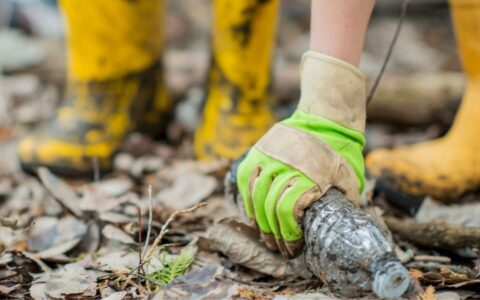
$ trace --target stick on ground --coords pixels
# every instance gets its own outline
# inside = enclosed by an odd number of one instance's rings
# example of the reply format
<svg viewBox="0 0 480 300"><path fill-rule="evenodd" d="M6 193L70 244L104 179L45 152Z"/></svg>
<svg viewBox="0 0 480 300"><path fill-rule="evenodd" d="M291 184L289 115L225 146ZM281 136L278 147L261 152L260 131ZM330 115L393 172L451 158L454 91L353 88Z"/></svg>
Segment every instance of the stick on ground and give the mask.
<svg viewBox="0 0 480 300"><path fill-rule="evenodd" d="M401 238L420 246L443 249L452 250L468 247L480 247L480 229L476 228L470 228L463 226L434 222L430 223L420 223L416 222L411 219L399 219L392 217L384 217L385 222L391 231L397 234Z"/></svg>

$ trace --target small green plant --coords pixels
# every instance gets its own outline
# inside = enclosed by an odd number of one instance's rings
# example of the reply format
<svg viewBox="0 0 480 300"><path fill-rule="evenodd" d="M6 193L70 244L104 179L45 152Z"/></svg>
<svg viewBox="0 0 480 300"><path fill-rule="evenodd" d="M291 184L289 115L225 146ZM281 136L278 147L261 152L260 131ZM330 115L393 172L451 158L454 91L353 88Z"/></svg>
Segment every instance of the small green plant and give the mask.
<svg viewBox="0 0 480 300"><path fill-rule="evenodd" d="M162 286L170 284L173 280L179 276L184 274L195 260L195 251L192 247L188 247L184 250L177 256L172 259L167 259L167 255L163 255L162 260L162 265L163 265L161 269L148 275L149 279L158 283Z"/></svg>

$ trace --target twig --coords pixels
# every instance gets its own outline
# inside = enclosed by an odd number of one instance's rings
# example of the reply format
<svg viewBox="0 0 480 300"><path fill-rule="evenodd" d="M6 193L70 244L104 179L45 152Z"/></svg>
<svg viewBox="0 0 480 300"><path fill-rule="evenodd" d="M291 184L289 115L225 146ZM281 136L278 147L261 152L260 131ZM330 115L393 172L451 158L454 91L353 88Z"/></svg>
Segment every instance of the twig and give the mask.
<svg viewBox="0 0 480 300"><path fill-rule="evenodd" d="M149 184L148 189L149 207L149 211L148 222L146 239L144 245L144 247L142 253L142 257L145 257L149 243L150 239L152 223L153 215L153 203L152 190L152 186L150 185Z"/></svg>
<svg viewBox="0 0 480 300"><path fill-rule="evenodd" d="M458 265L447 264L443 264L435 262L414 261L407 264L406 263L406 267L410 269L412 268L421 270L427 272L439 272L443 269L447 269L457 273L465 274L470 278L474 278L477 276L477 272L466 266Z"/></svg>
<svg viewBox="0 0 480 300"><path fill-rule="evenodd" d="M147 191L148 189L149 207L149 214L147 226L147 232L143 250L140 254L140 258L139 262L142 262L144 256L147 250L150 240L152 224L153 214L153 202L152 191L152 187L153 186L149 185ZM136 275L140 275L140 271L141 269L144 275L146 273L145 272L142 265L138 270L138 274ZM150 285L148 281L147 280L146 285L149 292L150 292ZM141 230L141 226L139 230L140 232Z"/></svg>
<svg viewBox="0 0 480 300"><path fill-rule="evenodd" d="M138 226L138 250L139 262L142 261L142 229L141 231L142 225L142 219L141 208L137 206L137 210ZM137 276L139 276L141 272L144 272L143 268L138 268L137 271Z"/></svg>
<svg viewBox="0 0 480 300"><path fill-rule="evenodd" d="M153 258L152 254L153 254L155 248L158 246L162 239L168 231L168 226L179 216L187 214L193 212L199 208L204 206L207 204L203 202L202 203L198 203L192 207L186 209L173 212L167 220L163 225L159 234L156 238L151 246L143 256L139 262L139 265L137 266L128 273L128 278L130 281L134 272L142 268L148 262ZM126 286L126 282L122 288L123 290Z"/></svg>
<svg viewBox="0 0 480 300"><path fill-rule="evenodd" d="M420 261L435 262L448 264L451 263L451 258L445 256L441 256L423 255L418 255L414 257L415 262L416 261Z"/></svg>
<svg viewBox="0 0 480 300"><path fill-rule="evenodd" d="M417 245L432 248L436 248L450 250L460 249L468 247L475 248L480 247L480 229L458 225L437 222L423 223L419 223L411 219L400 219L385 216L383 219L391 231L399 236L403 239Z"/></svg>
<svg viewBox="0 0 480 300"><path fill-rule="evenodd" d="M151 279L144 275L139 275L140 277L144 279L150 283L155 285L159 287L163 286L162 285L154 280Z"/></svg>
<svg viewBox="0 0 480 300"><path fill-rule="evenodd" d="M119 272L114 272L115 274L123 280L125 281L125 284L130 284L136 288L144 295L148 295L147 289L146 291L145 288L131 280L130 278ZM124 290L126 285L122 287L122 290Z"/></svg>
<svg viewBox="0 0 480 300"><path fill-rule="evenodd" d="M182 210L178 210L172 213L165 223L163 225L159 234L156 238L153 243L144 256L143 259L145 261L149 260L153 253L155 249L160 243L162 239L168 231L168 228L171 222L172 222L179 216L194 212L197 209L206 205L206 203L202 202L198 203L192 207Z"/></svg>
<svg viewBox="0 0 480 300"><path fill-rule="evenodd" d="M406 15L407 9L409 2L409 0L403 0L402 9L398 22L393 38L389 46L386 57L385 58L380 71L376 78L374 83L372 87L369 92L367 99L367 104L371 101L377 88L385 70L392 53L400 32Z"/></svg>

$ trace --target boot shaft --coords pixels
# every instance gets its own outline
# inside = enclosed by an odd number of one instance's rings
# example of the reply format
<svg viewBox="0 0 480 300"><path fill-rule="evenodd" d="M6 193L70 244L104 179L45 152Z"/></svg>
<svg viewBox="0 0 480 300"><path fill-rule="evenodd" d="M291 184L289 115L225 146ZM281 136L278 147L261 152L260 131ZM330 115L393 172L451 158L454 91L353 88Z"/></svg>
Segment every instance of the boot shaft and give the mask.
<svg viewBox="0 0 480 300"><path fill-rule="evenodd" d="M450 4L452 19L455 31L457 45L460 57L462 61L464 70L469 80L477 80L480 76L480 0L450 0Z"/></svg>
<svg viewBox="0 0 480 300"><path fill-rule="evenodd" d="M274 45L279 0L266 1L262 0L240 0L236 1L224 0L217 0L213 1L214 9L214 18L212 40L213 62L214 66L212 69L218 68L220 75L224 77L226 81L235 85L239 91L239 97L244 96L249 99L262 99L270 85L271 64Z"/></svg>
<svg viewBox="0 0 480 300"><path fill-rule="evenodd" d="M72 0L60 0L61 6L66 16L67 34L68 67L70 79L84 81L113 79L145 69L159 59L163 44L162 31L164 0L150 0L136 1L114 0L84 1Z"/></svg>

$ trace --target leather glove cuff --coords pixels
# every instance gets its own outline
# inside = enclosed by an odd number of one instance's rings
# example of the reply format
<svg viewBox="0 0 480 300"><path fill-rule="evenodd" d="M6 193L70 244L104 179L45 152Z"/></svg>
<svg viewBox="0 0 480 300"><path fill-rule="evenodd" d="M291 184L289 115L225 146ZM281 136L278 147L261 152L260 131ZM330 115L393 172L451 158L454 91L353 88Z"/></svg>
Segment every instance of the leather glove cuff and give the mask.
<svg viewBox="0 0 480 300"><path fill-rule="evenodd" d="M301 95L298 107L302 111L320 116L349 128L362 132L365 130L366 112L366 100L365 77L358 68L336 58L312 51L308 51L303 56L300 69L301 75Z"/></svg>

